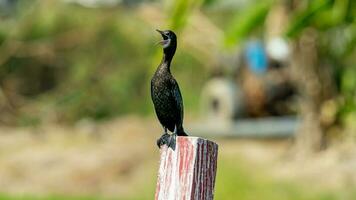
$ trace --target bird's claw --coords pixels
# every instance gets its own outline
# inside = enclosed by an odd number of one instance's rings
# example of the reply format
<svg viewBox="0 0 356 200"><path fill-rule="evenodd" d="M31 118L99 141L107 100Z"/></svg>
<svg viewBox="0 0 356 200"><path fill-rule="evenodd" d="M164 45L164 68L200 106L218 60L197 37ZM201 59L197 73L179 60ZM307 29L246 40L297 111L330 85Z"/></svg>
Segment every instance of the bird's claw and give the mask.
<svg viewBox="0 0 356 200"><path fill-rule="evenodd" d="M169 139L169 143L167 144L169 149L170 147L174 152L176 145L176 134L171 134L173 135L170 135Z"/></svg>
<svg viewBox="0 0 356 200"><path fill-rule="evenodd" d="M157 141L157 146L160 148L164 145L166 144L167 146L170 140L170 135L168 133L164 133Z"/></svg>
<svg viewBox="0 0 356 200"><path fill-rule="evenodd" d="M160 149L163 145L167 145L167 147L173 149L171 150L175 150L176 142L176 134L168 135L170 134L166 133L162 135L157 141L157 145Z"/></svg>

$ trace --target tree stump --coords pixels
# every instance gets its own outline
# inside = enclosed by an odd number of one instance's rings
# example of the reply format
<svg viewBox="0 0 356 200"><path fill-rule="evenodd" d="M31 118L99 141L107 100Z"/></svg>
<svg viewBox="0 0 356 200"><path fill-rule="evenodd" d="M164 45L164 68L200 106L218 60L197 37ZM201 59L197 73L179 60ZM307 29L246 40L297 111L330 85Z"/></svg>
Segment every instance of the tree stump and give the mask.
<svg viewBox="0 0 356 200"><path fill-rule="evenodd" d="M218 145L211 141L196 137L177 137L176 147L175 151L165 145L161 149L160 164L156 190L155 199L160 200L212 200L214 196L214 190L217 166Z"/></svg>

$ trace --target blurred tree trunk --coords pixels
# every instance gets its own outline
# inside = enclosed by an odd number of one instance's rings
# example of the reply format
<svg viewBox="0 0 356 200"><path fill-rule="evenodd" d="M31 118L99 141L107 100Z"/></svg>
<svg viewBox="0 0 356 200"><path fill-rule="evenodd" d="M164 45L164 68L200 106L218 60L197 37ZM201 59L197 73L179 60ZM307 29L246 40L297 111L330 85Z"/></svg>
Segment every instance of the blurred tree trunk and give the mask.
<svg viewBox="0 0 356 200"><path fill-rule="evenodd" d="M311 28L306 28L293 45L293 50L292 63L291 65L296 84L300 94L299 104L301 123L296 135L296 149L298 154L304 155L321 150L325 143L325 129L321 121L320 112L324 101L331 96L333 89L330 87L332 80L327 66L321 66L322 63L318 54L318 35L317 31Z"/></svg>

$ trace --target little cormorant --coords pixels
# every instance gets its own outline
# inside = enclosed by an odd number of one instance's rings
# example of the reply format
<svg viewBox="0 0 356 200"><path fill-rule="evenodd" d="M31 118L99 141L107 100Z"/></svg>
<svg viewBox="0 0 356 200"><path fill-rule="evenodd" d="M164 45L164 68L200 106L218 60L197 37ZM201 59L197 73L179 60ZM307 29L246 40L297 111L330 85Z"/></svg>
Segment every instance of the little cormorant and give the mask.
<svg viewBox="0 0 356 200"><path fill-rule="evenodd" d="M165 144L175 150L175 144L176 136L187 136L183 128L183 102L179 87L176 81L172 75L170 71L170 67L171 61L175 53L177 45L177 38L174 32L169 30L161 31L157 30L161 35L163 39L159 43L163 48L163 58L151 80L151 96L154 106L157 117L164 129L164 133L157 141L157 145L160 147ZM167 134L167 129L174 133L171 135Z"/></svg>

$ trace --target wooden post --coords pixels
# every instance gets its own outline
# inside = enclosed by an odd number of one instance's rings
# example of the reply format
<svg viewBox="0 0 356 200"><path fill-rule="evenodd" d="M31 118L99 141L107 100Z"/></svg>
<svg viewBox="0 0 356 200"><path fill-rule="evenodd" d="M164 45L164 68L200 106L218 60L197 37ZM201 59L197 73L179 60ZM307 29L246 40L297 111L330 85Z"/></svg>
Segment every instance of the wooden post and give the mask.
<svg viewBox="0 0 356 200"><path fill-rule="evenodd" d="M214 189L217 166L218 145L211 141L196 137L177 137L176 148L174 151L165 145L161 149L160 165L156 190L155 200L213 200L214 194Z"/></svg>

